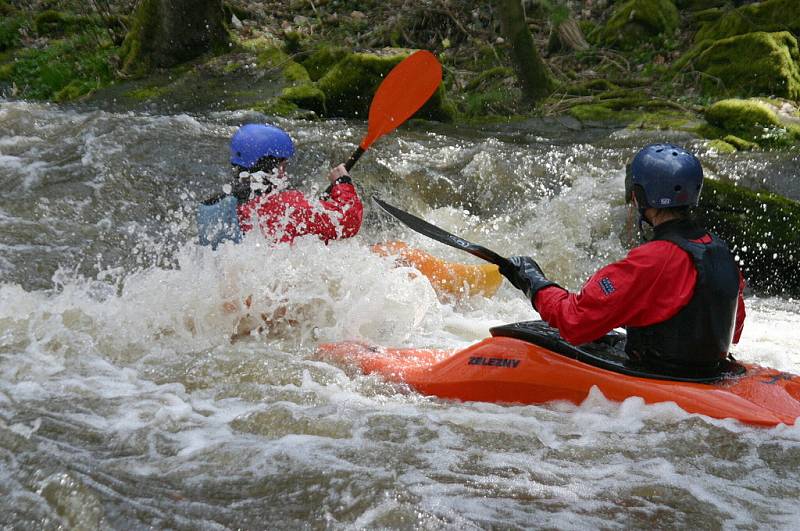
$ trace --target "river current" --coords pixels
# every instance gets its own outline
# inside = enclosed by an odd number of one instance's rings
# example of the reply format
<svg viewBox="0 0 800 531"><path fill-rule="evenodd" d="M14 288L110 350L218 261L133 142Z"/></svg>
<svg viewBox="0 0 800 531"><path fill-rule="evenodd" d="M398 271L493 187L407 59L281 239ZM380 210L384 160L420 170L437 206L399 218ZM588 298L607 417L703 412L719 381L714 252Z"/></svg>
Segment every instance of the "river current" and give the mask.
<svg viewBox="0 0 800 531"><path fill-rule="evenodd" d="M227 142L237 125L264 117L236 112L167 115L124 113L0 100L0 527L4 529L462 529L795 528L800 518L800 425L762 429L685 413L672 404L646 405L637 397L615 404L596 391L581 405L514 406L435 400L316 359L318 342L360 339L392 346L463 347L486 336L490 326L538 317L521 295L506 283L495 297L460 300L438 296L425 278L369 251L374 243L397 238L449 260L472 262L471 257L411 233L380 212L367 198L374 194L499 253L535 255L547 275L574 290L596 268L625 255L624 164L644 142L668 139L697 151L709 177L731 179L799 198L797 154L757 153L718 157L702 142L674 132L580 130L574 122L554 120L487 128L463 128L415 123L376 142L352 172L366 206L364 225L358 237L325 245L310 237L290 246L269 247L256 234L215 253L195 245L194 210L197 200L219 190L227 178ZM734 353L742 360L800 373L800 302L748 292L745 332ZM346 159L366 131L364 122L279 120L296 141L298 152L288 168L293 185L313 194L321 190L328 167ZM237 330L249 329L247 314L270 316L270 328L232 339Z"/></svg>

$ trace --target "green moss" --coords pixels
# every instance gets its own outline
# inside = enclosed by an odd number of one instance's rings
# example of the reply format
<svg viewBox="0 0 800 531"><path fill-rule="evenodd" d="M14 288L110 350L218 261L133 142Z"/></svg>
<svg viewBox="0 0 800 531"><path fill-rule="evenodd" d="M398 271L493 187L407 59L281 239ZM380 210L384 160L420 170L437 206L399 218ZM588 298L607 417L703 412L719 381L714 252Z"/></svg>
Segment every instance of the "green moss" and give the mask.
<svg viewBox="0 0 800 531"><path fill-rule="evenodd" d="M617 116L617 113L604 104L581 104L573 106L569 110L569 114L583 122L603 122L615 120Z"/></svg>
<svg viewBox="0 0 800 531"><path fill-rule="evenodd" d="M113 82L114 74L111 64L111 58L117 50L113 47L97 48L94 41L84 36L80 36L67 40L55 41L48 47L41 49L29 48L19 52L14 62L10 77L21 90L21 97L36 99L54 99L58 97L59 101L75 99Z"/></svg>
<svg viewBox="0 0 800 531"><path fill-rule="evenodd" d="M301 65L293 61L289 61L285 66L283 70L283 75L289 82L305 84L310 82L310 78L306 69Z"/></svg>
<svg viewBox="0 0 800 531"><path fill-rule="evenodd" d="M604 78L599 78L572 84L565 87L566 92L572 95L586 96L596 94L599 92L615 91L621 89L618 85Z"/></svg>
<svg viewBox="0 0 800 531"><path fill-rule="evenodd" d="M731 154L736 152L737 148L725 141L718 139L714 139L709 142L709 147L715 151L722 154Z"/></svg>
<svg viewBox="0 0 800 531"><path fill-rule="evenodd" d="M302 61L302 64L306 69L312 81L317 81L323 77L326 72L347 55L347 50L341 47L322 45L310 54L308 58Z"/></svg>
<svg viewBox="0 0 800 531"><path fill-rule="evenodd" d="M602 31L601 41L607 44L616 46L622 49L632 49L637 47L640 43L671 34L677 29L679 22L679 15L677 9L671 0L628 0L616 5L612 16Z"/></svg>
<svg viewBox="0 0 800 531"><path fill-rule="evenodd" d="M289 103L295 106L295 107L314 111L318 115L325 115L325 95L321 90L311 83L307 83L301 85L289 87L284 89L279 99L283 102Z"/></svg>
<svg viewBox="0 0 800 531"><path fill-rule="evenodd" d="M725 6L728 2L728 0L675 0L675 3L678 8L685 9L692 11L701 11Z"/></svg>
<svg viewBox="0 0 800 531"><path fill-rule="evenodd" d="M386 74L405 57L405 53L399 54L381 55L362 53L351 53L334 66L319 80L318 85L325 95L327 110L329 116L366 118L373 94Z"/></svg>
<svg viewBox="0 0 800 531"><path fill-rule="evenodd" d="M706 120L718 131L710 131L720 137L727 133L762 146L777 147L790 144L800 140L800 127L790 124L783 124L776 113L767 103L757 100L745 100L729 99L717 102L708 108L705 113Z"/></svg>
<svg viewBox="0 0 800 531"><path fill-rule="evenodd" d="M734 135L725 135L722 140L728 144L731 145L740 151L748 151L758 149L759 146L755 143L747 141L741 138Z"/></svg>
<svg viewBox="0 0 800 531"><path fill-rule="evenodd" d="M520 90L510 90L506 87L494 87L494 88L479 90L463 94L462 111L469 119L480 116L493 115L506 115L514 113L522 98Z"/></svg>
<svg viewBox="0 0 800 531"><path fill-rule="evenodd" d="M137 7L132 19L131 26L121 47L122 71L130 77L141 77L151 70L152 66L150 58L148 54L143 53L142 41L155 39L155 26L159 18L158 6L156 2L151 0L143 0Z"/></svg>
<svg viewBox="0 0 800 531"><path fill-rule="evenodd" d="M734 95L776 95L800 100L800 70L797 63L800 57L796 38L789 32L768 33L757 32L720 40L710 45L697 55L694 64L696 69L706 74L700 84L705 94Z"/></svg>
<svg viewBox="0 0 800 531"><path fill-rule="evenodd" d="M795 0L769 0L743 6L728 12L723 16L702 26L695 36L695 42L701 42L705 40L715 40L758 31L774 32L788 30L796 35L800 35L800 3Z"/></svg>
<svg viewBox="0 0 800 531"><path fill-rule="evenodd" d="M734 253L743 261L742 270L750 286L772 293L796 296L800 295L800 275L796 274L800 266L800 203L768 192L756 192L742 188L730 183L706 179L698 210L698 217L703 224L728 242Z"/></svg>
<svg viewBox="0 0 800 531"><path fill-rule="evenodd" d="M658 130L690 130L697 119L695 115L682 111L667 109L643 113L631 122L628 127L637 129Z"/></svg>
<svg viewBox="0 0 800 531"><path fill-rule="evenodd" d="M298 106L281 98L277 98L261 104L252 106L252 110L262 113L266 115L293 117L299 110Z"/></svg>
<svg viewBox="0 0 800 531"><path fill-rule="evenodd" d="M498 66L481 72L465 86L465 90L467 92L482 88L488 84L494 84L498 81L502 81L514 77L514 71L510 67Z"/></svg>

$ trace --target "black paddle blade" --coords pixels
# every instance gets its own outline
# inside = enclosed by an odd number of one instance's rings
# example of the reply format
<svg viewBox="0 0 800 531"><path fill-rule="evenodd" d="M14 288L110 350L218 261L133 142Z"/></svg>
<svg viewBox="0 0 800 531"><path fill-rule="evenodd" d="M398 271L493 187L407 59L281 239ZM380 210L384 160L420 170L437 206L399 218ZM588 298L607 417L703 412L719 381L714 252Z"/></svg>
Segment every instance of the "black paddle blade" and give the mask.
<svg viewBox="0 0 800 531"><path fill-rule="evenodd" d="M507 259L503 257L491 250L463 239L413 215L387 203L376 196L373 196L373 200L384 210L413 230L442 243L467 252L484 260L494 264L502 268L511 266Z"/></svg>

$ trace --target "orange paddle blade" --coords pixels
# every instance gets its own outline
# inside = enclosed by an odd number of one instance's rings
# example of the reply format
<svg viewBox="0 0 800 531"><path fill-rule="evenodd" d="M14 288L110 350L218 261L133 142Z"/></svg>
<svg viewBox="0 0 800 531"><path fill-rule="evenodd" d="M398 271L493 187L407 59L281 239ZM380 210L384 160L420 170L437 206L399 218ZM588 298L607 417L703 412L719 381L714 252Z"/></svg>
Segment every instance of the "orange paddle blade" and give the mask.
<svg viewBox="0 0 800 531"><path fill-rule="evenodd" d="M442 67L434 54L425 50L420 50L409 56L393 68L379 86L370 106L368 132L360 145L361 149L366 150L378 138L387 133L392 131L409 118L431 97L440 85L442 77Z"/></svg>

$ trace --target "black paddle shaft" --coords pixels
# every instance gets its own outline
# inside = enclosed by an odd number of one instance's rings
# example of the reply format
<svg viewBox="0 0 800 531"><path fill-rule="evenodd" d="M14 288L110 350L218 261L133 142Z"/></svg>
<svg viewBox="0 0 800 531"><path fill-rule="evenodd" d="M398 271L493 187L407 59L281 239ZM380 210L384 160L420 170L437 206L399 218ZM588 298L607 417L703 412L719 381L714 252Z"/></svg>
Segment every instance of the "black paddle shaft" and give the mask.
<svg viewBox="0 0 800 531"><path fill-rule="evenodd" d="M491 250L463 239L405 211L389 204L373 195L373 200L385 211L415 231L442 243L467 252L488 262L495 264L503 270L513 268L512 264L505 258Z"/></svg>

